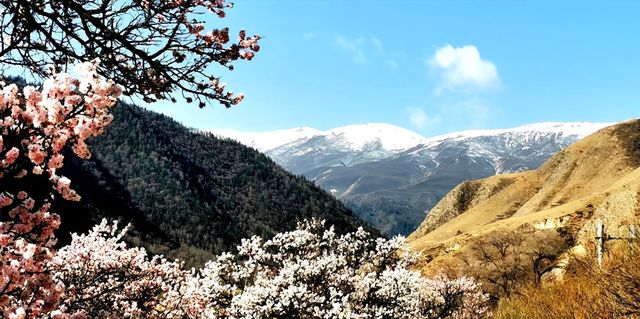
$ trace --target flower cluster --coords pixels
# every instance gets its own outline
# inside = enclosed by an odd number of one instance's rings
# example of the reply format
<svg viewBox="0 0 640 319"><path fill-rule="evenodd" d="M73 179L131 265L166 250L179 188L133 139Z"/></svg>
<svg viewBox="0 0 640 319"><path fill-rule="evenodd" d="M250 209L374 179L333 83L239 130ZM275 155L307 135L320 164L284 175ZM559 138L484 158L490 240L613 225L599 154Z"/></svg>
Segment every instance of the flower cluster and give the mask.
<svg viewBox="0 0 640 319"><path fill-rule="evenodd" d="M3 318L23 318L28 314L34 314L46 313L54 309L63 287L52 279L46 268L46 263L54 256L53 243L53 232L59 225L60 221L57 215L49 213L47 203L36 209L34 205L35 201L24 192L19 192L14 198L5 193L1 195L0 205L4 215L2 219L17 222L0 222L0 308L2 312ZM8 208L12 208L5 213Z"/></svg>
<svg viewBox="0 0 640 319"><path fill-rule="evenodd" d="M96 65L99 61L79 65L77 73L81 75L79 80L66 73L59 73L44 82L41 89L27 85L21 93L17 85L0 83L0 242L0 307L5 318L31 318L55 309L63 287L52 278L46 264L55 254L54 246L55 240L53 233L60 223L59 216L49 212L51 196L55 193L68 200L79 200L79 196L70 186L70 179L57 175L57 170L63 166L63 151L68 145L80 158L88 158L90 153L85 142L87 138L101 134L104 128L111 121L110 108L115 105L122 90L112 82L103 79L96 74ZM34 184L51 185L45 190L31 189Z"/></svg>
<svg viewBox="0 0 640 319"><path fill-rule="evenodd" d="M0 154L4 155L0 165L0 178L20 178L29 173L39 175L47 171L60 194L69 199L77 199L77 195L68 189L67 180L56 175L56 169L62 167L63 157L62 152L65 146L70 145L76 155L86 160L91 155L85 142L88 137L100 135L112 119L110 108L115 105L122 89L111 81L104 80L97 75L96 66L99 60L89 63L84 63L77 66L77 73L83 77L79 80L66 73L59 73L45 81L41 91L32 86L25 86L21 95L17 85L0 83L1 94L0 99L0 130L2 137L0 144Z"/></svg>
<svg viewBox="0 0 640 319"><path fill-rule="evenodd" d="M66 288L61 296L59 308L51 313L53 319L72 318L165 318L173 315L179 318L180 311L178 309L180 298L177 290L188 274L182 267L181 263L168 261L158 256L149 258L143 248L129 248L121 241L128 228L118 231L117 223L109 224L104 219L101 224L97 225L86 235L73 234L72 243L58 251L56 256L52 259L48 268L53 272L55 280L62 283Z"/></svg>
<svg viewBox="0 0 640 319"><path fill-rule="evenodd" d="M52 262L52 269L67 288L63 293L61 308L54 313L54 318L66 318L83 316L93 318L373 318L475 318L486 312L487 297L473 279L463 278L452 280L442 276L429 279L407 268L413 256L402 248L403 241L400 237L389 240L372 237L361 229L354 233L339 236L331 229L323 231L322 223L315 221L300 224L297 230L276 235L272 240L264 241L256 237L243 240L236 254L224 253L198 270L184 270L180 263L167 261L157 257L149 258L141 248L127 248L120 240L124 234L116 232L116 226L104 222L82 237L74 234L72 243L61 250Z"/></svg>
<svg viewBox="0 0 640 319"><path fill-rule="evenodd" d="M192 290L193 294L186 294L188 300L199 300L193 305L205 307L191 311L208 313L211 318L390 318L473 318L485 312L487 298L474 281L466 278L451 280L441 276L433 279L426 279L416 272L408 269L415 256L403 248L403 238L397 237L389 240L373 237L363 230L339 236L332 229L324 230L323 223L316 221L301 223L296 230L276 235L273 239L264 241L257 237L244 240L238 248L238 255L226 254L208 264L193 277L200 286Z"/></svg>

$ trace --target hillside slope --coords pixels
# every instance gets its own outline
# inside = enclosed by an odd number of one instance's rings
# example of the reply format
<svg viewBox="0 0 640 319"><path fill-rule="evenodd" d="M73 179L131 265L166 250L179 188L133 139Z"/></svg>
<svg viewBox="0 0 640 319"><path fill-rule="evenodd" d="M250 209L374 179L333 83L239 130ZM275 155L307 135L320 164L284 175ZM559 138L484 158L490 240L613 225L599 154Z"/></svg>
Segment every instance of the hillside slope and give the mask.
<svg viewBox="0 0 640 319"><path fill-rule="evenodd" d="M594 222L602 219L609 234L616 236L626 235L626 224L637 223L640 210L640 121L635 120L605 128L583 139L553 156L537 170L505 175L499 175L459 185L436 205L421 225L409 238L410 245L417 251L429 252L431 258L444 258L443 249L464 244L497 230L516 231L521 227L540 229L563 227L574 233L578 243L588 243L594 237Z"/></svg>
<svg viewBox="0 0 640 319"><path fill-rule="evenodd" d="M93 139L90 147L94 154L90 161L67 160L63 173L72 179L83 199L79 204L61 202L58 211L64 212L63 223L67 230L82 231L102 216L111 216L134 222L138 236L135 240L157 251L171 254L206 255L232 249L244 238L256 235L268 237L278 232L294 229L298 220L313 217L325 219L340 231L352 230L364 224L337 200L314 184L287 172L263 154L233 141L218 139L209 134L196 133L165 116L123 103L113 111L115 118L104 135Z"/></svg>

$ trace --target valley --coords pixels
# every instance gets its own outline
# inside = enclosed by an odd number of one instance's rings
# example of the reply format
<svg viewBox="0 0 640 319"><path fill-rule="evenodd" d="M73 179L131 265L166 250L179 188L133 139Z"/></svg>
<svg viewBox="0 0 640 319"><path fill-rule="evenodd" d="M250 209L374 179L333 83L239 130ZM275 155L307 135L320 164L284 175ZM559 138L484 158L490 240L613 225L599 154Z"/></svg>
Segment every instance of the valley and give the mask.
<svg viewBox="0 0 640 319"><path fill-rule="evenodd" d="M70 232L85 232L105 217L119 220L124 224L132 222L134 227L130 233L129 241L145 247L152 253L181 258L191 265L201 265L217 254L227 251L233 251L243 238L258 236L268 238L277 233L294 229L296 223L313 217L325 220L341 233L354 230L364 225L348 208L318 187L303 178L292 175L261 153L236 142L218 139L211 135L195 133L170 118L124 102L114 110L114 120L105 134L90 142L93 153L90 160L71 159L61 172L78 181L78 192L83 198L78 202L59 200L54 203L54 209L61 211L62 227L59 232L60 244L68 244Z"/></svg>

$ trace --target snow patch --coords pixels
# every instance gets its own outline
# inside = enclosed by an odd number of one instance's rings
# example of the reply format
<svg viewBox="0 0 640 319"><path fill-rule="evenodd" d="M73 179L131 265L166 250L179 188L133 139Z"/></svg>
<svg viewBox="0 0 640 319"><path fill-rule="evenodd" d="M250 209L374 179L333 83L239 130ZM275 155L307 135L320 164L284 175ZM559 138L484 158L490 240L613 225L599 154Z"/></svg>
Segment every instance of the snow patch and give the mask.
<svg viewBox="0 0 640 319"><path fill-rule="evenodd" d="M379 148L386 152L399 152L424 143L427 139L419 134L404 128L384 123L367 123L361 124L344 126L324 131L306 127L263 132L244 132L227 129L213 129L207 131L216 135L233 139L248 146L253 147L262 152L266 152L282 146L295 146L300 145L314 137L322 137L333 146L344 151L362 151ZM297 151L294 155L299 156L315 151L312 147Z"/></svg>
<svg viewBox="0 0 640 319"><path fill-rule="evenodd" d="M529 124L513 128L484 130L471 130L455 132L428 138L426 144L441 142L447 140L461 140L480 137L490 136L494 136L511 133L517 133L519 134L530 133L529 136L536 138L535 133L556 134L561 134L564 136L575 136L579 138L585 137L605 127L613 125L614 123L569 122L543 122L541 123Z"/></svg>

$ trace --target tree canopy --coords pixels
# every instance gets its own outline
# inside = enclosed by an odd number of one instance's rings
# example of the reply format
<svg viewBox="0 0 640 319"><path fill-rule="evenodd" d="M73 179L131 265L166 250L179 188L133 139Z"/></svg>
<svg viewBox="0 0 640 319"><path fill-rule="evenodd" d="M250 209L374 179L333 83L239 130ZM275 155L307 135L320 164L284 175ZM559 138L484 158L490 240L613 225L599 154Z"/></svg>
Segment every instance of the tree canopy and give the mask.
<svg viewBox="0 0 640 319"><path fill-rule="evenodd" d="M232 39L231 32L228 27L212 28L205 23L205 17L212 16L223 18L234 5L223 0L38 0L24 1L0 0L0 31L2 38L0 45L0 65L24 67L44 79L55 71L64 71L71 64L99 59L98 74L123 86L125 95L135 95L149 102L162 99L176 101L175 96L179 94L188 102L197 101L200 107L204 107L208 101L216 101L228 107L238 103L243 99L243 95L225 91L225 85L214 73L215 66L233 70L232 62L240 59L251 60L259 48L260 35L248 36L245 30L237 30L237 39Z"/></svg>

